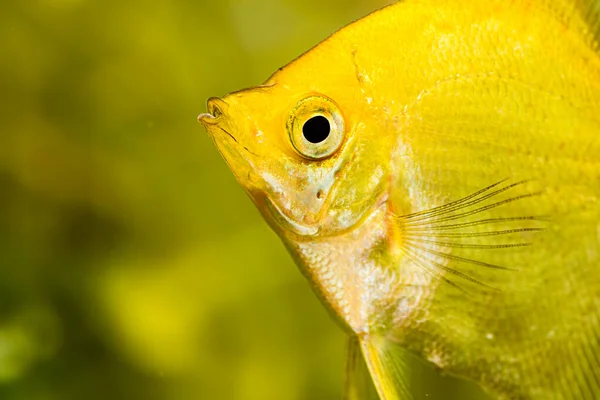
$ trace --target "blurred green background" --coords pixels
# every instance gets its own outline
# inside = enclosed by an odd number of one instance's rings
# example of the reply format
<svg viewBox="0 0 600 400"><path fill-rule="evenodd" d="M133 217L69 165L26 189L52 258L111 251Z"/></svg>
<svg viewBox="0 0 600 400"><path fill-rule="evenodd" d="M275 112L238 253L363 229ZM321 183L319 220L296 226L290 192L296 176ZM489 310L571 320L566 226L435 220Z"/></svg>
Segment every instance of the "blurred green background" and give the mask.
<svg viewBox="0 0 600 400"><path fill-rule="evenodd" d="M339 399L342 383L344 338L232 176L195 117L205 110L206 98L263 82L272 72L343 25L391 1L379 0L268 0L174 1L2 0L0 11L0 400L161 399ZM417 398L460 399L484 398L472 385L438 376L427 367L417 365L413 379Z"/></svg>

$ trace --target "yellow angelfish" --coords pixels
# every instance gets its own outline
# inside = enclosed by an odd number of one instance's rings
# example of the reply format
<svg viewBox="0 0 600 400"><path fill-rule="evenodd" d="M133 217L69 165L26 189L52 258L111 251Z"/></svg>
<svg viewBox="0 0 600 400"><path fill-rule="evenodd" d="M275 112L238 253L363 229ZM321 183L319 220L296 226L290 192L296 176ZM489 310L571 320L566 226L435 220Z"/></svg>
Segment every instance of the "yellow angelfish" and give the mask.
<svg viewBox="0 0 600 400"><path fill-rule="evenodd" d="M475 381L497 399L600 399L600 2L591 0L407 0L380 10L344 28L273 75L263 85L209 100L207 113L199 117L239 181L281 239L324 304L329 308L351 335L346 398L359 399L362 355L381 399L390 400L408 397L402 364L403 354L410 351L436 365L441 371Z"/></svg>

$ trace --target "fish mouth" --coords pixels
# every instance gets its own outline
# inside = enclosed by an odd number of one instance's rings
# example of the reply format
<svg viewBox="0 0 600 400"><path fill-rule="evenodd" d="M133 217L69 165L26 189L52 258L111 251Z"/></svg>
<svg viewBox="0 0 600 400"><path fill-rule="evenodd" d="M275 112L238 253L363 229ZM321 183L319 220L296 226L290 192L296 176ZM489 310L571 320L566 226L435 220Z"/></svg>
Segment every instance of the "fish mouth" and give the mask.
<svg viewBox="0 0 600 400"><path fill-rule="evenodd" d="M212 97L207 100L207 113L200 114L198 117L199 122L204 125L216 125L220 120L220 116L224 115L229 106L227 102L220 98L216 97Z"/></svg>
<svg viewBox="0 0 600 400"><path fill-rule="evenodd" d="M200 114L199 119L207 131L217 149L231 171L243 188L250 186L257 179L255 175L252 159L248 154L255 155L244 146L242 146L233 134L232 134L214 119L217 119L211 114Z"/></svg>
<svg viewBox="0 0 600 400"><path fill-rule="evenodd" d="M236 143L239 145L239 143L237 139L229 132L222 127L218 125L216 125L216 128L220 130L228 136Z"/></svg>
<svg viewBox="0 0 600 400"><path fill-rule="evenodd" d="M209 133L216 145L220 149L218 141L214 132L215 129L219 130L235 142L237 147L241 148L253 156L258 157L258 154L252 151L246 146L242 145L235 136L222 126L221 121L221 114L217 113L217 116L213 115L213 113L203 113L198 116L198 120L205 128Z"/></svg>

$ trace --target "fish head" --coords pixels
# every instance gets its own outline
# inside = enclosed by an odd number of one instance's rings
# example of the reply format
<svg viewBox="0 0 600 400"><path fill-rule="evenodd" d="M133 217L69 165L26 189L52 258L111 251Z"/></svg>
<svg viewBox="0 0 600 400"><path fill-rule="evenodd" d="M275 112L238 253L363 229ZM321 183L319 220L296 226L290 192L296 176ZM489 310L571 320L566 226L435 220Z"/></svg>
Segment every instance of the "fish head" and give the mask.
<svg viewBox="0 0 600 400"><path fill-rule="evenodd" d="M222 98L211 98L208 102L208 113L200 115L199 119L206 129L236 177L272 227L279 233L303 236L318 236L333 235L356 225L381 198L381 188L386 169L380 140L373 140L381 130L357 82L349 54L345 68L335 69L324 75L312 76L306 71L315 71L329 61L322 59L312 59L313 65L291 65L278 72L263 85L229 94Z"/></svg>

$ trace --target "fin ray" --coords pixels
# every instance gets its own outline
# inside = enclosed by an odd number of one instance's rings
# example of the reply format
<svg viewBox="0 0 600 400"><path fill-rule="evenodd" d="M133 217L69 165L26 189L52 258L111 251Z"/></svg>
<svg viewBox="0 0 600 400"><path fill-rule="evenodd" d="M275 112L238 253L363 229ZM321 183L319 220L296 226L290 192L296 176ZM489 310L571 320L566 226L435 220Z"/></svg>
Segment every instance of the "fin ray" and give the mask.
<svg viewBox="0 0 600 400"><path fill-rule="evenodd" d="M401 352L400 348L382 337L370 336L359 337L360 344L364 358L378 393L381 400L412 400L408 387L407 370Z"/></svg>
<svg viewBox="0 0 600 400"><path fill-rule="evenodd" d="M346 359L346 366L344 387L343 400L379 400L373 384L373 382L362 355L359 341L356 336L352 335L347 338Z"/></svg>

